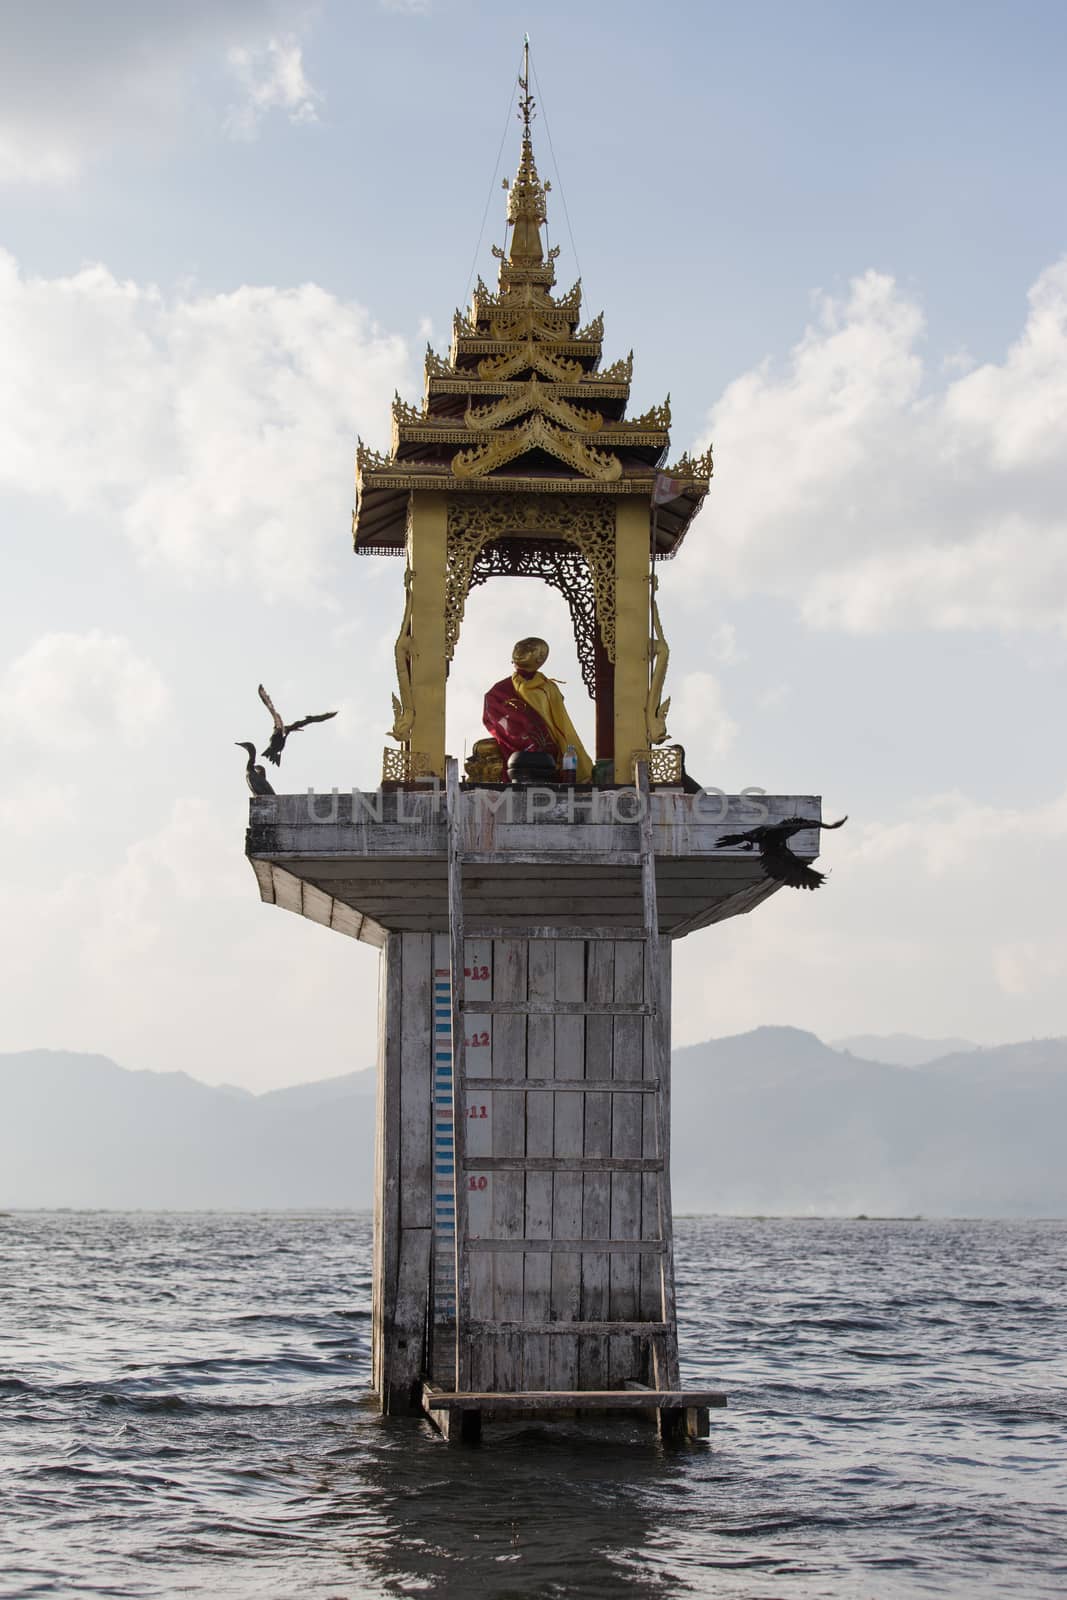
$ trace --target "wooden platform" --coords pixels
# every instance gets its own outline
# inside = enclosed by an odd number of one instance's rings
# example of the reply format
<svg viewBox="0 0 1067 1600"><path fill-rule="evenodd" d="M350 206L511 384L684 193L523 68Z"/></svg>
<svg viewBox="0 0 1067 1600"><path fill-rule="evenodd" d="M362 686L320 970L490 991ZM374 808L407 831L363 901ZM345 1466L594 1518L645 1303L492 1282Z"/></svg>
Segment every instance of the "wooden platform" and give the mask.
<svg viewBox="0 0 1067 1600"><path fill-rule="evenodd" d="M457 820L467 937L571 933L623 937L644 931L640 820L635 813L636 791L461 788ZM252 798L246 848L264 901L380 948L390 932L444 932L448 931L448 829L443 791L271 796ZM649 797L660 934L674 938L754 909L780 887L764 874L757 853L717 847L720 834L752 826L758 819L751 796L703 796L658 789ZM758 802L771 822L795 815L820 816L820 801L811 796L759 796ZM792 848L807 861L818 856L818 837L814 831L796 835Z"/></svg>
<svg viewBox="0 0 1067 1600"><path fill-rule="evenodd" d="M655 1417L662 1438L706 1438L710 1430L710 1409L727 1407L727 1395L717 1391L690 1389L658 1391L632 1383L622 1390L529 1391L511 1394L487 1391L455 1392L427 1383L422 1390L423 1409L442 1435L451 1442L477 1442L484 1420L550 1420L593 1412Z"/></svg>

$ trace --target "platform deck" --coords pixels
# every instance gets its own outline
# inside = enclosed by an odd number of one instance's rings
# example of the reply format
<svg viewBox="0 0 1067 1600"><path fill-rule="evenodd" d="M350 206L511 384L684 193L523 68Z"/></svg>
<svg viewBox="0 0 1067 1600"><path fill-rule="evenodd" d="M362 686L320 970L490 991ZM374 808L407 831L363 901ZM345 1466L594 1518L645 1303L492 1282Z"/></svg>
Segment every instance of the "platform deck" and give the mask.
<svg viewBox="0 0 1067 1600"><path fill-rule="evenodd" d="M449 926L448 853L443 794L436 791L358 792L333 795L280 795L252 799L246 848L264 901L371 944L382 946L389 932L446 932ZM467 937L575 933L621 938L643 925L640 819L633 815L634 791L467 790L460 791L462 882ZM770 822L794 815L820 816L820 802L812 796L693 796L657 789L650 797L659 933L672 939L754 909L780 887L764 874L757 852L717 846L718 837L760 821L757 804ZM813 831L796 835L791 847L806 861L818 856L818 835Z"/></svg>

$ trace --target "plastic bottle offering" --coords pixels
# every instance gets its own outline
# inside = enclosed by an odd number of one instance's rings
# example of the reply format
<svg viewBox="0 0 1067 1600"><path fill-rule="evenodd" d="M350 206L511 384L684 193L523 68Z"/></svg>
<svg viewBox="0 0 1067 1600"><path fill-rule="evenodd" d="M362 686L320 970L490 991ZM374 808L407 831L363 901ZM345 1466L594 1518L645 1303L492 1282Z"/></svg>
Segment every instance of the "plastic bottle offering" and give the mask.
<svg viewBox="0 0 1067 1600"><path fill-rule="evenodd" d="M576 784L577 766L577 752L574 744L569 744L564 751L561 766L563 784Z"/></svg>

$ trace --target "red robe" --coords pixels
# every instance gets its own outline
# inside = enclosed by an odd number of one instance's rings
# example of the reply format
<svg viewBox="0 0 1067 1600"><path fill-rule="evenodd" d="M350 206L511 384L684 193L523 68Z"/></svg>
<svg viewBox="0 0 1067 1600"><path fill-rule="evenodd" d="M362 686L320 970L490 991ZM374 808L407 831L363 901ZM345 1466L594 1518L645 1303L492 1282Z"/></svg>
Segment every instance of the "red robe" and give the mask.
<svg viewBox="0 0 1067 1600"><path fill-rule="evenodd" d="M558 749L552 732L542 718L518 696L510 675L493 686L484 697L483 724L500 746L506 775L508 758L517 751L548 752L558 762L561 753Z"/></svg>

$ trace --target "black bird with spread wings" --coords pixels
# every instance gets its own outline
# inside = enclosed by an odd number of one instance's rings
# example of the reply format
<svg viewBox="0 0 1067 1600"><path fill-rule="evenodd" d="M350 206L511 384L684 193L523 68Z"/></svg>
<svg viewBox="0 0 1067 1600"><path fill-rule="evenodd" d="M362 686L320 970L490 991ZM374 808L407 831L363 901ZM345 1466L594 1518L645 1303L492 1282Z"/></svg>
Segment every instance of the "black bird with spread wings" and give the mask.
<svg viewBox="0 0 1067 1600"><path fill-rule="evenodd" d="M826 881L826 875L805 863L789 848L788 841L793 835L805 829L837 829L848 820L847 815L833 824L793 816L775 824L763 824L742 832L721 836L717 841L717 847L739 846L747 850L759 849L763 870L769 878L795 888L816 889Z"/></svg>
<svg viewBox="0 0 1067 1600"><path fill-rule="evenodd" d="M255 761L256 753L255 746L250 742L237 741L236 744L247 752L246 778L251 794L259 796L273 795L275 791L266 776L264 768Z"/></svg>
<svg viewBox="0 0 1067 1600"><path fill-rule="evenodd" d="M276 765L280 765L281 754L285 746L288 735L309 725L327 720L337 715L335 711L327 713L306 716L289 724L285 724L264 687L261 683L258 687L259 696L270 713L274 723L274 731L267 746L261 753L269 761Z"/></svg>

